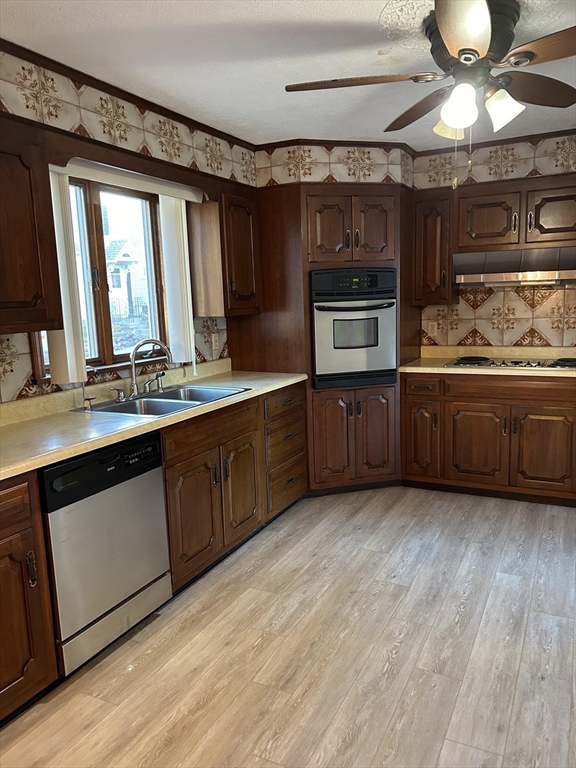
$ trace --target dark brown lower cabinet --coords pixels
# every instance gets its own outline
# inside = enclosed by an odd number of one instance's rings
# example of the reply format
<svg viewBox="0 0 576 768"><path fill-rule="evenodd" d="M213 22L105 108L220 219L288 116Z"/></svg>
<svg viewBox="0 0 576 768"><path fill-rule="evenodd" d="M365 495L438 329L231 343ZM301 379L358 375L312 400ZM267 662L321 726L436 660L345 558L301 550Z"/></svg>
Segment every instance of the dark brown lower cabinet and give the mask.
<svg viewBox="0 0 576 768"><path fill-rule="evenodd" d="M405 401L403 411L403 437L404 441L403 474L417 476L424 478L440 478L440 403L436 401L429 402L423 401Z"/></svg>
<svg viewBox="0 0 576 768"><path fill-rule="evenodd" d="M445 403L444 413L445 477L457 480L466 480L494 485L508 485L509 467L509 407L491 404L471 403L456 403Z"/></svg>
<svg viewBox="0 0 576 768"><path fill-rule="evenodd" d="M574 381L567 379L522 379L515 377L456 375L434 378L429 375L405 374L402 379L403 392L402 409L402 475L404 479L476 487L488 487L538 495L549 495L576 501L576 409L574 405ZM551 405L535 406L529 402L541 397L543 391ZM495 396L509 402L494 403L488 399Z"/></svg>
<svg viewBox="0 0 576 768"><path fill-rule="evenodd" d="M224 545L235 543L257 527L261 521L261 512L259 504L259 470L258 451L259 433L255 431L231 440L220 447L224 527Z"/></svg>
<svg viewBox="0 0 576 768"><path fill-rule="evenodd" d="M389 479L396 474L395 449L395 387L371 387L354 390L330 390L314 392L313 399L314 479L316 484L336 486L359 480L374 481Z"/></svg>
<svg viewBox="0 0 576 768"><path fill-rule="evenodd" d="M165 477L169 517L170 544L172 556L173 583L185 582L189 574L194 575L206 564L213 560L223 546L222 500L219 484L220 470L220 461L218 448L214 448L176 464L166 470Z"/></svg>
<svg viewBox="0 0 576 768"><path fill-rule="evenodd" d="M567 491L576 490L576 414L565 409L545 407L527 407L513 406L511 410L511 441L510 484L522 488L534 488L553 491Z"/></svg>
<svg viewBox="0 0 576 768"><path fill-rule="evenodd" d="M0 719L4 718L56 679L57 675L55 648L43 533L35 473L28 473L0 483Z"/></svg>

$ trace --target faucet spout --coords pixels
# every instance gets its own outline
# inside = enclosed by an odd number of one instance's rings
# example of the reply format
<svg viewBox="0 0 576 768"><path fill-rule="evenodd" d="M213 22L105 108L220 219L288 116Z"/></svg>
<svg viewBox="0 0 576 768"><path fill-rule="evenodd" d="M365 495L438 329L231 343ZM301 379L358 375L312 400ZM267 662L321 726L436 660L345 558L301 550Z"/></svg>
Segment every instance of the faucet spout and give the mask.
<svg viewBox="0 0 576 768"><path fill-rule="evenodd" d="M160 340L156 339L144 339L135 345L130 354L131 380L131 391L130 398L133 398L139 394L136 376L136 354L141 347L148 345L158 346L163 350L166 355L168 363L172 363L173 361L172 354L168 346Z"/></svg>

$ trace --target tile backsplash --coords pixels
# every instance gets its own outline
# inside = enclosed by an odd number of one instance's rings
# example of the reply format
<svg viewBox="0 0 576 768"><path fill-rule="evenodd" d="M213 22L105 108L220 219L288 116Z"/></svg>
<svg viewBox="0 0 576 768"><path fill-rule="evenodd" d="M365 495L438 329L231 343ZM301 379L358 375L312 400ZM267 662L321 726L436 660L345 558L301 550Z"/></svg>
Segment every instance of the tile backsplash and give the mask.
<svg viewBox="0 0 576 768"><path fill-rule="evenodd" d="M63 387L48 383L36 384L33 378L31 353L28 334L20 333L0 336L0 403L63 391ZM226 320L222 317L212 318L197 317L194 321L196 356L197 364L228 358ZM127 369L120 370L89 372L87 386L117 381L129 377L130 373ZM164 363L151 362L143 365L137 370L139 374L152 374L166 367Z"/></svg>
<svg viewBox="0 0 576 768"><path fill-rule="evenodd" d="M576 347L576 284L564 287L545 286L489 287L468 287L460 286L458 303L451 306L427 306L422 313L422 346L453 346Z"/></svg>

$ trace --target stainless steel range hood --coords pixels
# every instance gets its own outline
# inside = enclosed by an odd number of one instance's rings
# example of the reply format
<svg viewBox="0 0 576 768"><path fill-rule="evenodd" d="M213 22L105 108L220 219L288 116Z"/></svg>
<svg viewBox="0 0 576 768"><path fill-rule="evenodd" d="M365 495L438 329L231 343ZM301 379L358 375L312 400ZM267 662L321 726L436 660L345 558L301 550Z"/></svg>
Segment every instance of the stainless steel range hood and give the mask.
<svg viewBox="0 0 576 768"><path fill-rule="evenodd" d="M459 284L504 285L535 284L559 284L576 281L576 247L529 249L511 251L484 252L461 254L453 254L455 282Z"/></svg>

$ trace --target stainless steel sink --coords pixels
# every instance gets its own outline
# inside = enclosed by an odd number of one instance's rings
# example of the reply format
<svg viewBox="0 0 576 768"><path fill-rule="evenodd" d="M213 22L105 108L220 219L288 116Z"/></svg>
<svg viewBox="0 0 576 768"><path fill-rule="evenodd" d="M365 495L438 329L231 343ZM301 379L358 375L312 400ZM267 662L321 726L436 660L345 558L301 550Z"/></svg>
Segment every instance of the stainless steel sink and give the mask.
<svg viewBox="0 0 576 768"><path fill-rule="evenodd" d="M177 401L186 401L192 404L198 405L208 403L249 390L245 388L213 387L211 386L184 385L167 389L162 393L155 394L153 399L159 399Z"/></svg>
<svg viewBox="0 0 576 768"><path fill-rule="evenodd" d="M93 413L105 413L122 414L142 416L153 416L157 417L169 415L173 413L193 407L199 403L185 402L181 402L174 400L161 400L156 397L147 397L131 400L127 400L123 402L108 402L95 405L91 408Z"/></svg>

